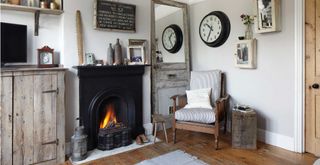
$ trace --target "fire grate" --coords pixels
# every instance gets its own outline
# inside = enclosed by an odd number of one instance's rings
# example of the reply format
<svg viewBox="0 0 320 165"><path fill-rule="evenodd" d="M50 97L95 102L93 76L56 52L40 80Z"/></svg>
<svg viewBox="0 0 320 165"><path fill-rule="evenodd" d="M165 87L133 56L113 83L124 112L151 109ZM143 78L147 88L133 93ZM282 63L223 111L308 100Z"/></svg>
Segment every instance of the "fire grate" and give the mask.
<svg viewBox="0 0 320 165"><path fill-rule="evenodd" d="M126 146L132 143L131 136L131 129L126 127L122 124L120 123L119 125L118 123L115 125L116 126L99 129L98 138L98 143L97 148L101 150L109 150L120 147L125 146Z"/></svg>

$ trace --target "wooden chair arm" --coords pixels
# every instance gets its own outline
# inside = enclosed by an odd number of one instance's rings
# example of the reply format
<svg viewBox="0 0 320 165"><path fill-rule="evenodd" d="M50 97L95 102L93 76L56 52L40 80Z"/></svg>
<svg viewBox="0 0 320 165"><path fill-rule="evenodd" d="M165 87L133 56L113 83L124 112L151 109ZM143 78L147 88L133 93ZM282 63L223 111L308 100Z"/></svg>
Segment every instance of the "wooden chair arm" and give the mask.
<svg viewBox="0 0 320 165"><path fill-rule="evenodd" d="M223 97L218 99L215 103L216 112L215 115L216 122L220 122L224 117L227 111L226 109L228 108L229 99L229 95L227 95Z"/></svg>
<svg viewBox="0 0 320 165"><path fill-rule="evenodd" d="M176 109L174 108L172 109L176 110L177 110L183 107L187 104L187 98L185 94L183 95L175 95L170 97L171 100L172 98L173 102L173 107L176 106Z"/></svg>

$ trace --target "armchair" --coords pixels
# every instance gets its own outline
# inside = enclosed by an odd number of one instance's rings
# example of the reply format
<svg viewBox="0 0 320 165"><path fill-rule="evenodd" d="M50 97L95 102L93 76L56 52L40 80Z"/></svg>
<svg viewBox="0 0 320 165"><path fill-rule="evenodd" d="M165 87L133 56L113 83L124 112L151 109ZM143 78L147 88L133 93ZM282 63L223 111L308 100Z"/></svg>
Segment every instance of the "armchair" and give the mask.
<svg viewBox="0 0 320 165"><path fill-rule="evenodd" d="M187 99L186 95L175 95L170 98L173 100L173 127L172 125L173 133L173 138L174 144L176 141L176 130L179 129L206 133L214 135L215 139L214 141L215 145L215 149L218 149L219 137L219 131L221 126L222 121L224 121L224 133L226 133L226 129L227 111L229 100L229 95L226 94L225 89L225 74L218 70L214 70L210 71L200 71L196 72L192 71L190 81L190 89L192 90L204 88L210 88L212 89L210 98L212 109L194 108L192 109L184 107L187 105Z"/></svg>

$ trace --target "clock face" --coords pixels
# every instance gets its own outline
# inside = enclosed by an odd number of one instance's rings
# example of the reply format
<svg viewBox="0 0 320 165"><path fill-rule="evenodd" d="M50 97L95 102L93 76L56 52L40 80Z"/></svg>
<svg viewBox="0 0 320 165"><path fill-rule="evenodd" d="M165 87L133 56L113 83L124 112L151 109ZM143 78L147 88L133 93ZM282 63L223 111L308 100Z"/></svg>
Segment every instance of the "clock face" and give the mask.
<svg viewBox="0 0 320 165"><path fill-rule="evenodd" d="M173 29L172 28L168 28L164 31L163 36L163 43L165 48L168 49L172 49L174 46L176 42L176 39L177 37Z"/></svg>
<svg viewBox="0 0 320 165"><path fill-rule="evenodd" d="M227 39L230 33L230 22L227 16L222 12L218 11L214 11L205 16L202 20L199 26L199 33L200 37L204 43L211 47L217 47L223 44Z"/></svg>
<svg viewBox="0 0 320 165"><path fill-rule="evenodd" d="M52 60L52 54L49 52L45 52L41 53L41 64L52 64L53 63Z"/></svg>
<svg viewBox="0 0 320 165"><path fill-rule="evenodd" d="M162 34L162 40L163 46L167 51L171 53L175 53L179 51L182 45L183 35L182 37L182 32L179 26L175 25L171 25L167 27L166 27Z"/></svg>
<svg viewBox="0 0 320 165"><path fill-rule="evenodd" d="M201 38L203 38L206 42L211 43L217 40L221 34L222 30L222 27L220 19L216 16L214 15L210 15L206 17L205 17L201 24L200 25L200 31Z"/></svg>

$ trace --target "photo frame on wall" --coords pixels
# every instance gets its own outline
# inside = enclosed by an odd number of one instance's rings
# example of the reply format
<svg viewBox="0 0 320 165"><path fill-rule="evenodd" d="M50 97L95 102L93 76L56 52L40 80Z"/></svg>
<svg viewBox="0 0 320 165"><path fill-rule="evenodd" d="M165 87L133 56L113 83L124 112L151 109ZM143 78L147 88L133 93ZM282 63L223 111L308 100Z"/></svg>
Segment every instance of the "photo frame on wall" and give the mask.
<svg viewBox="0 0 320 165"><path fill-rule="evenodd" d="M256 39L253 39L249 40L240 40L236 45L235 64L236 67L240 68L255 69L256 67L256 60L257 62L256 53L256 45L257 41Z"/></svg>
<svg viewBox="0 0 320 165"><path fill-rule="evenodd" d="M265 33L272 32L281 31L281 19L280 10L281 0L254 0L255 4L254 3L255 23L255 32L258 33Z"/></svg>

